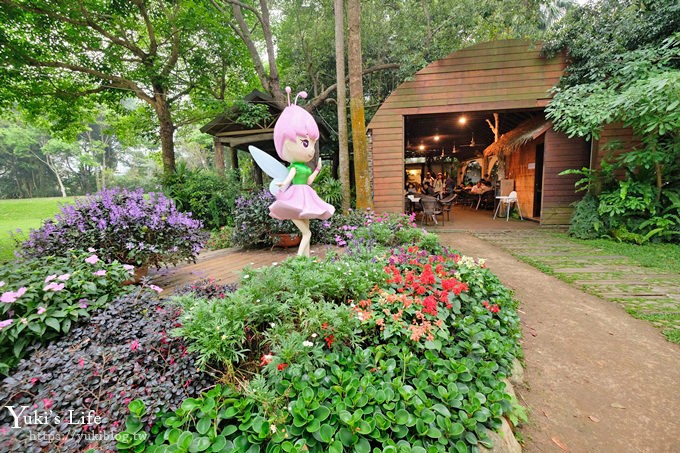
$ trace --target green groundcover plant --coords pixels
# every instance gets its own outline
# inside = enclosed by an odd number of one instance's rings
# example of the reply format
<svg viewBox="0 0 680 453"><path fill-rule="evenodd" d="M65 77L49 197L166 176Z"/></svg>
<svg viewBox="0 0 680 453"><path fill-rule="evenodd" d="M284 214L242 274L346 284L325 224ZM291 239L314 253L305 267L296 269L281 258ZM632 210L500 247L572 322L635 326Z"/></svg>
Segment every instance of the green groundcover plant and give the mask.
<svg viewBox="0 0 680 453"><path fill-rule="evenodd" d="M125 266L117 262L109 263L102 261L95 253L78 251L63 257L50 256L14 262L0 266L0 373L5 374L26 354L29 346L46 342L69 332L76 322L89 316L91 312L101 307L127 289L121 283L130 277L131 266Z"/></svg>
<svg viewBox="0 0 680 453"><path fill-rule="evenodd" d="M499 428L503 416L512 414L514 404L502 380L509 372L513 358L519 354L519 323L511 293L480 262L444 249L419 229L418 244L387 248L367 232L379 224L390 224L392 220L366 223L374 214L362 214L363 225L355 225L344 252L318 260L298 257L261 271L245 270L240 288L223 299L209 301L189 295L173 299L182 308L181 327L173 332L185 339L189 351L194 351L203 367L213 367L222 384L196 398L186 399L176 411L161 414L148 432L139 422L147 410L141 401L131 402L127 429L118 435L118 449L140 451L359 451L467 451L492 444L486 430Z"/></svg>

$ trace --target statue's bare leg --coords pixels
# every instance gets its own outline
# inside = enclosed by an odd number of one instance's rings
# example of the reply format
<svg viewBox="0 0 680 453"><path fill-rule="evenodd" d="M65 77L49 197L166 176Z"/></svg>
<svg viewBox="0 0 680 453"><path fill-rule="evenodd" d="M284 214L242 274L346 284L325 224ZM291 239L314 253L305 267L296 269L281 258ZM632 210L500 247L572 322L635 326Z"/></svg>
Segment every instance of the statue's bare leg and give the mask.
<svg viewBox="0 0 680 453"><path fill-rule="evenodd" d="M292 219L293 222L298 228L302 234L302 238L298 250L298 256L305 256L309 257L310 253L311 231L309 227L309 219Z"/></svg>

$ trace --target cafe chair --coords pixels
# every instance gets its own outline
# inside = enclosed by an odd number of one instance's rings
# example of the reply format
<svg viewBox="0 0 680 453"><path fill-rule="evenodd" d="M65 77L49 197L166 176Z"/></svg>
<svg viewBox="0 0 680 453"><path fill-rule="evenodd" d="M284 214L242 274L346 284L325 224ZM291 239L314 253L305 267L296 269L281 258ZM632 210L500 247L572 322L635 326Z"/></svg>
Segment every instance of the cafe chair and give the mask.
<svg viewBox="0 0 680 453"><path fill-rule="evenodd" d="M458 194L453 194L449 196L440 200L442 207L443 212L446 216L446 220L450 220L450 214L453 206L457 200L458 196Z"/></svg>
<svg viewBox="0 0 680 453"><path fill-rule="evenodd" d="M427 224L429 218L433 218L432 219L435 225L438 224L436 216L441 215L442 217L442 223L444 223L444 214L443 207L441 201L434 197L428 196L421 196L420 201L422 207L423 215L422 213L423 219Z"/></svg>

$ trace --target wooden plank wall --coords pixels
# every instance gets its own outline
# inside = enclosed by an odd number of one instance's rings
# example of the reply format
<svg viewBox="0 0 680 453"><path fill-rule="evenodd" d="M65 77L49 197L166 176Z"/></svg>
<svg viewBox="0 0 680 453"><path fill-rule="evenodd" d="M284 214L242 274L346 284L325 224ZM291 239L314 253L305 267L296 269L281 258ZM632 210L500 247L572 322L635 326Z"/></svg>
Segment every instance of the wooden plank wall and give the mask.
<svg viewBox="0 0 680 453"><path fill-rule="evenodd" d="M599 139L595 144L593 156L592 168L599 168L602 159L611 153L615 156L633 149L641 144L639 138L634 135L632 129L626 128L621 123L613 123L605 126L602 131Z"/></svg>
<svg viewBox="0 0 680 453"><path fill-rule="evenodd" d="M572 203L581 199L583 194L575 191L575 182L581 178L577 175L570 175L560 176L559 173L567 169L576 169L589 166L590 152L590 143L582 139L574 138L568 138L565 134L556 132L551 129L545 133L544 162L543 187L543 194L541 210L541 224L561 225L570 223L571 215L573 211Z"/></svg>
<svg viewBox="0 0 680 453"><path fill-rule="evenodd" d="M435 62L415 74L414 79L399 86L382 105L368 126L372 133L372 145L371 149L374 205L378 212L400 212L403 208L404 159L404 115L457 112L490 111L544 107L549 100L548 90L557 83L564 69L564 62L561 56L546 60L540 57L538 46L529 40L504 40L484 43L457 51L445 58Z"/></svg>
<svg viewBox="0 0 680 453"><path fill-rule="evenodd" d="M530 162L535 164L536 148L536 144L541 141L533 141L506 157L506 168L505 172L506 178L515 180L515 190L518 196L518 202L520 206L523 217L532 217L534 200L534 192L535 168L529 168Z"/></svg>

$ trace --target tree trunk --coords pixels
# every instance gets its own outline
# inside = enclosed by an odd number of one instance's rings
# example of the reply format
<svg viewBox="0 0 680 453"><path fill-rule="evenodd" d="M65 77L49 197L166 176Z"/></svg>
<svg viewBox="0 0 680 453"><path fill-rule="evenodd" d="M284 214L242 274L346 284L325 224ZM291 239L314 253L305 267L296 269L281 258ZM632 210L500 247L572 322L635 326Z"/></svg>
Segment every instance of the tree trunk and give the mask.
<svg viewBox="0 0 680 453"><path fill-rule="evenodd" d="M163 91L156 91L154 107L159 120L161 145L163 166L163 171L166 176L175 172L174 133L174 126L171 114L170 106Z"/></svg>
<svg viewBox="0 0 680 453"><path fill-rule="evenodd" d="M348 136L346 110L346 97L344 47L344 9L343 0L335 0L335 36L336 60L337 102L339 157L339 173L342 189L343 200L342 205L343 212L348 212L350 207L350 189L349 166Z"/></svg>
<svg viewBox="0 0 680 453"><path fill-rule="evenodd" d="M225 163L224 146L218 137L214 137L214 147L215 153L214 162L216 171L218 175L224 177L225 175Z"/></svg>
<svg viewBox="0 0 680 453"><path fill-rule="evenodd" d="M58 171L51 160L49 156L46 156L49 165L56 177L61 194L62 197L66 199L67 195L61 176L60 176Z"/></svg>
<svg viewBox="0 0 680 453"><path fill-rule="evenodd" d="M349 29L348 44L349 73L350 85L350 114L351 118L354 156L355 182L356 192L356 207L359 209L372 208L372 201L368 160L368 147L365 126L364 99L362 77L362 61L361 44L360 23L361 5L360 0L348 0L348 25Z"/></svg>

